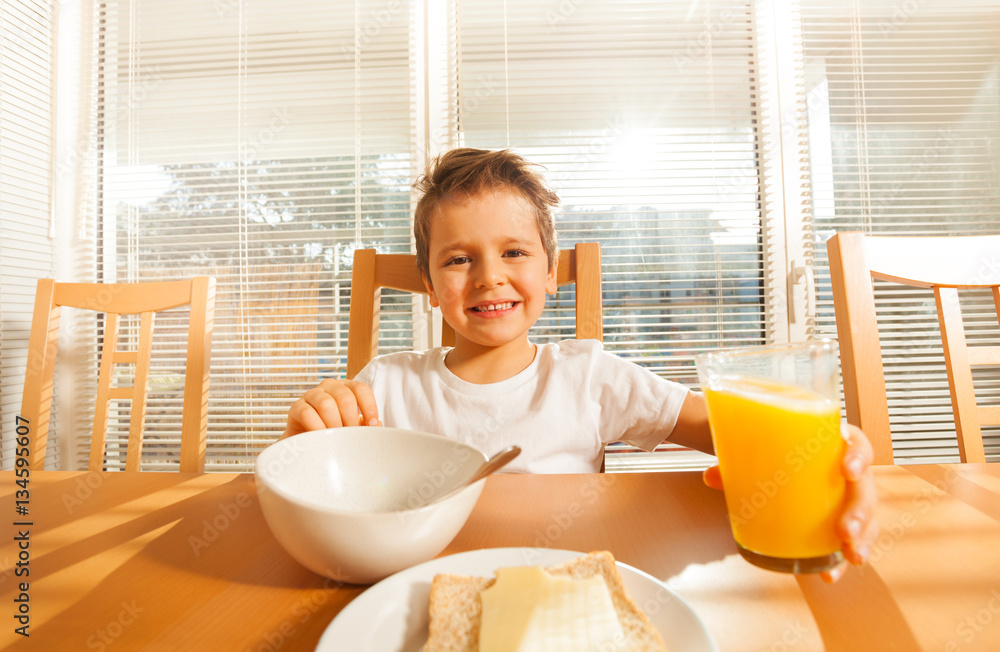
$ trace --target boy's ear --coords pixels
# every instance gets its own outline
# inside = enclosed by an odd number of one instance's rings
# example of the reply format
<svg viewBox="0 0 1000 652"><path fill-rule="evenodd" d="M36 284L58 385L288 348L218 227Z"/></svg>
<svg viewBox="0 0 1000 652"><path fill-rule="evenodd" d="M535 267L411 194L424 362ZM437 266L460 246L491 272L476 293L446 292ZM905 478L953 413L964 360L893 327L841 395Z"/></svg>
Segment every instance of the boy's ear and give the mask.
<svg viewBox="0 0 1000 652"><path fill-rule="evenodd" d="M430 305L433 308L439 307L440 303L438 299L430 281L425 274L421 271L421 278L428 292Z"/></svg>
<svg viewBox="0 0 1000 652"><path fill-rule="evenodd" d="M555 295L558 289L557 276L559 258L558 254L553 258L553 263L546 279L545 292L550 295Z"/></svg>

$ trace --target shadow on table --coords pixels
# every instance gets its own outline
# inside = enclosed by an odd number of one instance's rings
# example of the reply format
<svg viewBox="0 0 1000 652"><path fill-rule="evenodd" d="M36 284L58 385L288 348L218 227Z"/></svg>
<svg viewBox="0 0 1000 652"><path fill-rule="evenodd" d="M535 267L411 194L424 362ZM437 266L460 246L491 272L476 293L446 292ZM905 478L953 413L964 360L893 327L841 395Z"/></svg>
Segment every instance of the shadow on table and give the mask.
<svg viewBox="0 0 1000 652"><path fill-rule="evenodd" d="M146 640L164 640L164 649L193 649L207 643L213 635L212 619L222 615L232 621L232 605L255 599L277 602L276 624L247 623L246 632L254 632L261 627L276 641L310 629L313 644L334 614L366 587L343 586L309 571L291 558L274 539L260 511L251 474L200 490L182 486L186 478L179 476L177 484L164 489L161 477L158 492L164 496L163 507L136 516L97 534L74 540L68 528L66 545L32 559L32 582L35 587L45 586L46 578L63 584L94 577L95 584L62 609L31 630L30 649L47 649L44 642L51 636L64 640L67 632L79 633L78 649L106 647L112 642L126 650L131 631ZM79 518L100 518L101 497L94 494ZM117 506L116 517L120 516L128 501L140 497L134 493L107 501ZM185 632L174 626L178 621L199 623ZM40 595L59 595L55 584ZM114 553L108 553L109 541L118 543ZM151 592L146 585L154 582L158 590ZM105 483L105 490L114 486L112 480ZM171 500L171 493L186 494Z"/></svg>
<svg viewBox="0 0 1000 652"><path fill-rule="evenodd" d="M898 652L919 652L921 648L889 588L870 565L860 568L850 567L843 577L832 586L823 582L818 576L796 575L801 592L809 607L827 650L850 650L854 652L882 652L889 649Z"/></svg>
<svg viewBox="0 0 1000 652"><path fill-rule="evenodd" d="M154 490L165 497L163 506L153 511L143 512L95 535L79 539L35 559L32 570L36 580L74 565L98 558L107 550L110 541L134 541L136 554L129 562L141 561L163 568L254 584L287 585L281 579L286 571L302 568L281 549L269 530L257 501L252 476L239 476L227 482L199 490L193 495L170 500L173 491L180 495L193 490L182 485L191 479L179 475L176 483L165 488L161 476ZM80 511L79 518L94 518L96 513L116 509L120 512L123 505L144 495L144 491L134 491L134 482L125 496L114 490L114 478L105 483L102 491L115 497L111 500L97 493ZM43 517L36 522L36 529L44 529ZM267 561L267 567L257 567L257 562ZM309 576L322 579L303 568ZM233 549L240 551L235 559ZM228 545L216 545L223 540Z"/></svg>

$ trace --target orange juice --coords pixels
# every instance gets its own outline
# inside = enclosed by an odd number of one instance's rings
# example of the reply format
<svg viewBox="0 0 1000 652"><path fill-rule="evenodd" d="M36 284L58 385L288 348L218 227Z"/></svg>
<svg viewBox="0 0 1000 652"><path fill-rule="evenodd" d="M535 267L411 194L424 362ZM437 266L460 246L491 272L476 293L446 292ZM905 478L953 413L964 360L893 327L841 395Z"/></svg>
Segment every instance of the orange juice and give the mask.
<svg viewBox="0 0 1000 652"><path fill-rule="evenodd" d="M726 376L705 391L713 437L734 537L740 546L753 553L775 558L805 559L830 555L840 550L841 543L833 530L844 499L845 483L840 467L844 446L839 427L839 410L836 402L805 389L760 378Z"/></svg>

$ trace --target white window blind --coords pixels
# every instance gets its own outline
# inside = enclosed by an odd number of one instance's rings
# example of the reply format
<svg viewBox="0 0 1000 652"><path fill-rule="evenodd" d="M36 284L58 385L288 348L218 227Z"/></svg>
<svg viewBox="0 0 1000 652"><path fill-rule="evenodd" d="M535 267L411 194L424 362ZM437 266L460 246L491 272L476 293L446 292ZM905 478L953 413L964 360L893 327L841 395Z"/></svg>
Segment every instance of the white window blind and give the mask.
<svg viewBox="0 0 1000 652"><path fill-rule="evenodd" d="M283 431L289 405L325 376L344 376L351 257L355 248L376 246L383 251L410 251L409 207L413 160L413 9L408 2L222 2L134 0L104 3L104 29L98 41L101 85L100 172L103 281L131 282L210 274L218 279L209 399L208 470L249 469L256 454ZM156 323L167 332L154 338L153 358L166 357L152 372L144 469L171 468L177 461L183 353L177 343L188 315L183 310ZM407 327L386 328L387 347L411 348L409 303L396 302ZM109 434L109 441L125 441L128 425L124 413ZM124 448L107 459L109 469L124 463ZM90 434L80 432L78 452L85 455Z"/></svg>
<svg viewBox="0 0 1000 652"><path fill-rule="evenodd" d="M525 0L486 3L459 0L457 15L457 94L454 101L464 145L489 148L510 147L544 165L564 204L556 224L562 248L579 241L598 241L602 246L606 348L663 376L696 386L692 355L711 348L765 343L767 331L758 150L759 92L752 2L736 0L697 3L638 0L548 4ZM533 335L539 340L572 337L572 289L556 295L554 315L543 316Z"/></svg>
<svg viewBox="0 0 1000 652"><path fill-rule="evenodd" d="M836 333L824 240L836 231L854 230L875 234L962 235L1000 233L1000 3L975 0L866 1L838 2L802 0L804 69L809 99L809 135L819 292L818 332L834 337ZM879 282L876 293L896 460L903 462L958 461L954 425L933 295L929 290L907 289ZM1000 340L991 299L968 292L961 294L969 339L982 343ZM1000 382L995 369L986 369L975 378L979 400L1000 403ZM988 459L1000 457L1000 433L995 429L983 429ZM1000 252L983 266L1000 264Z"/></svg>
<svg viewBox="0 0 1000 652"><path fill-rule="evenodd" d="M0 0L0 217L0 325L0 418L3 435L0 457L2 469L13 469L14 460L15 418L20 412L28 340L37 278L53 275L53 255L50 238L52 171L52 107L53 57L52 38L53 18L51 1L15 2ZM58 464L54 442L50 442L46 458Z"/></svg>
<svg viewBox="0 0 1000 652"><path fill-rule="evenodd" d="M219 279L209 402L208 469L248 469L256 453L282 430L289 403L324 376L343 376L351 254L358 247L410 250L411 184L427 156L456 145L512 148L543 165L565 204L557 220L561 246L598 240L604 255L606 347L664 376L696 386L691 356L708 348L762 343L813 334L835 335L824 241L837 230L921 233L997 232L999 84L997 0L846 2L747 0L641 0L535 3L524 0L356 0L350 3L118 0L96 4L89 141L80 163L97 206L80 231L94 234L98 280L135 281L208 274ZM954 459L951 416L937 333L915 330L916 321L934 323L928 296L879 289L879 297L893 309L884 323L897 458L919 460ZM155 370L149 409L148 468L172 468L178 451L180 358L175 334L187 317L183 310L160 322L167 327L153 346L168 359ZM409 297L385 293L381 350L420 348L425 343ZM565 288L535 330L537 340L570 336L572 290ZM11 390L20 398L20 374L9 363L8 331L3 331L5 423ZM73 437L78 468L89 441L89 409ZM795 287L791 281L811 268L819 287L817 308L805 300L810 274ZM33 270L52 266L49 257L20 246ZM996 338L995 326L978 319L972 338ZM23 227L0 213L4 234ZM983 392L1000 396L998 382L986 377ZM982 305L970 297L965 308L975 318ZM987 452L996 456L997 439L988 433ZM110 439L124 441L124 419Z"/></svg>

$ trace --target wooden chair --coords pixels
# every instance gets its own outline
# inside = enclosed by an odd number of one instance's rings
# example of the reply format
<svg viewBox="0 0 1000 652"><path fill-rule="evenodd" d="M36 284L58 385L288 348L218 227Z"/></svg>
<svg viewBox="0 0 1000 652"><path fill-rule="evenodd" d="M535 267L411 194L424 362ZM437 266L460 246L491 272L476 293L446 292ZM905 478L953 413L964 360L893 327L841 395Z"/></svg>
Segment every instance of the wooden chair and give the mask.
<svg viewBox="0 0 1000 652"><path fill-rule="evenodd" d="M354 378L378 352L380 291L383 287L416 293L427 293L416 264L416 256L405 254L379 254L373 249L355 250L352 277L349 323L347 378ZM574 249L560 250L557 277L558 286L576 283L576 338L603 340L600 247L599 243L578 243ZM455 333L444 321L442 327L442 346L454 346Z"/></svg>
<svg viewBox="0 0 1000 652"><path fill-rule="evenodd" d="M44 465L50 413L61 306L105 313L95 413L89 463L89 470L97 471L103 468L110 400L132 400L125 471L138 471L140 464L152 343L152 331L155 312L190 304L180 457L180 472L199 472L204 470L207 424L207 402L212 324L214 310L215 278L197 277L189 280L127 284L58 283L50 279L38 280L21 414L28 421L30 433L29 460L31 468L41 470ZM121 351L117 349L119 317L123 314L140 314L140 328L137 351ZM133 387L111 387L114 363L135 364Z"/></svg>
<svg viewBox="0 0 1000 652"><path fill-rule="evenodd" d="M885 381L875 308L872 279L879 279L916 287L932 288L935 296L956 427L961 462L985 462L981 425L1000 425L1000 407L982 407L976 405L971 366L1000 364L1000 347L967 347L957 289L991 289L998 316L1000 312L1000 235L961 237L878 237L846 232L833 236L827 242L840 351L847 421L863 429L872 441L876 464L893 464L893 456Z"/></svg>

